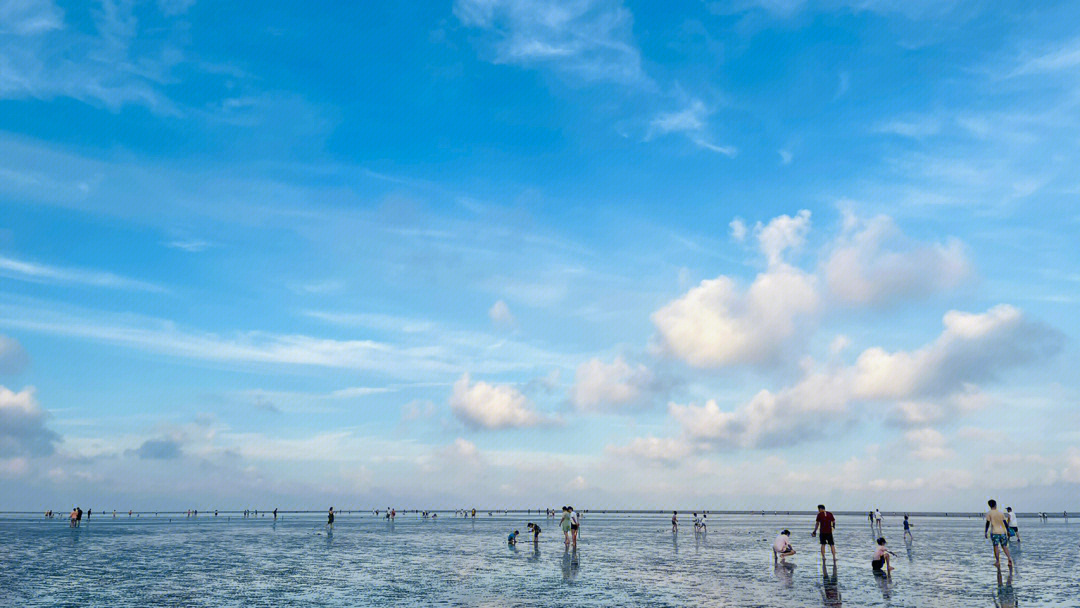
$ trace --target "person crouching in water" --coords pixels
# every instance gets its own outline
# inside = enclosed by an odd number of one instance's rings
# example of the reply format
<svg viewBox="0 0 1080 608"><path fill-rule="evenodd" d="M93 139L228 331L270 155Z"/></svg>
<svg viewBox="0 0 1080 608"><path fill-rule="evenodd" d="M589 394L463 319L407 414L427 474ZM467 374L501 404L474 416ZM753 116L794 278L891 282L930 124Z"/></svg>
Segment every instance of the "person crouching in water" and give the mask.
<svg viewBox="0 0 1080 608"><path fill-rule="evenodd" d="M772 549L774 554L774 562L776 562L779 556L780 561L785 561L786 556L792 556L796 554L796 552L790 543L790 534L789 530L785 529L778 536L774 542Z"/></svg>
<svg viewBox="0 0 1080 608"><path fill-rule="evenodd" d="M516 545L517 539L519 532L518 530L514 530L511 534L508 535L508 545Z"/></svg>
<svg viewBox="0 0 1080 608"><path fill-rule="evenodd" d="M877 540L877 547L874 553L872 563L872 567L875 572L891 572L893 568L890 561L891 552L886 548L886 539L880 536Z"/></svg>

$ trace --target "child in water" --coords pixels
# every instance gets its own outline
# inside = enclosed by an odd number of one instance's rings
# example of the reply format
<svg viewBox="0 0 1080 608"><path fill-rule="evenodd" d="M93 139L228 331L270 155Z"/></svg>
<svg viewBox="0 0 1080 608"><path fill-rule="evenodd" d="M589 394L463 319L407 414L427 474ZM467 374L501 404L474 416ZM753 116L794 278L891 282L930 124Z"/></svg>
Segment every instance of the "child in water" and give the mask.
<svg viewBox="0 0 1080 608"><path fill-rule="evenodd" d="M880 571L891 572L893 569L890 562L890 556L892 553L886 548L886 539L880 536L877 540L877 547L874 553L872 564L873 571Z"/></svg>
<svg viewBox="0 0 1080 608"><path fill-rule="evenodd" d="M519 531L518 530L514 530L511 534L508 535L508 544L511 545L516 545L517 536L519 535Z"/></svg>

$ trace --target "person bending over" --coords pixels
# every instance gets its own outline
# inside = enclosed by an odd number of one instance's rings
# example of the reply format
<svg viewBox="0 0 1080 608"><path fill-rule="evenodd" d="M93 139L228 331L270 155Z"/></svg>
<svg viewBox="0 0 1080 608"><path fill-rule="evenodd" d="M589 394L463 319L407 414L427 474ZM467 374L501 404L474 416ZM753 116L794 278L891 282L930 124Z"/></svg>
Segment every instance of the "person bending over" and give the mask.
<svg viewBox="0 0 1080 608"><path fill-rule="evenodd" d="M777 537L772 547L774 555L774 563L779 556L780 561L785 561L786 557L795 555L796 552L790 543L790 534L789 530L785 529Z"/></svg>

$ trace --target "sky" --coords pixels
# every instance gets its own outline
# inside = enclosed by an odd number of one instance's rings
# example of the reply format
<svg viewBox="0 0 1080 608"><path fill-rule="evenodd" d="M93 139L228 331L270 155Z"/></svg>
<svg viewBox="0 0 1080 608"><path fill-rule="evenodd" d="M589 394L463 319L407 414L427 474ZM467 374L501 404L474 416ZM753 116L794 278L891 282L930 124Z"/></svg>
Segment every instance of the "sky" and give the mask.
<svg viewBox="0 0 1080 608"><path fill-rule="evenodd" d="M978 510L991 496L1022 511L1080 509L1080 320L1080 4L962 0L753 0L667 2L510 0L319 4L269 2L0 0L0 510L97 509L387 508L622 508L797 509Z"/></svg>

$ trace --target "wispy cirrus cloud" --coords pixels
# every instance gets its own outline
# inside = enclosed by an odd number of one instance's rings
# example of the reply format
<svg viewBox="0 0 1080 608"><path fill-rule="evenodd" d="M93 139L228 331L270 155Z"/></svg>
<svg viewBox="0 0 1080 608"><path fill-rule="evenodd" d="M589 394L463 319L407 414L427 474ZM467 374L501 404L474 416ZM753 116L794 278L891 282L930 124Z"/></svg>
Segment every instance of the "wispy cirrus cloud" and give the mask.
<svg viewBox="0 0 1080 608"><path fill-rule="evenodd" d="M93 287L155 292L163 292L167 291L164 287L151 283L121 276L110 272L86 269L58 267L4 256L0 256L0 275L15 279L32 282L77 285Z"/></svg>
<svg viewBox="0 0 1080 608"><path fill-rule="evenodd" d="M737 155L736 147L718 145L710 141L708 134L708 116L712 113L701 99L692 99L686 107L680 110L661 113L651 120L645 137L646 141L662 136L675 133L684 135L699 147L731 157Z"/></svg>
<svg viewBox="0 0 1080 608"><path fill-rule="evenodd" d="M488 33L487 45L491 60L496 63L515 64L527 67L546 67L567 78L588 82L608 81L626 85L647 86L652 83L642 68L640 52L632 38L632 13L617 0L589 0L573 2L561 2L550 0L456 0L453 12L464 25L484 30Z"/></svg>

